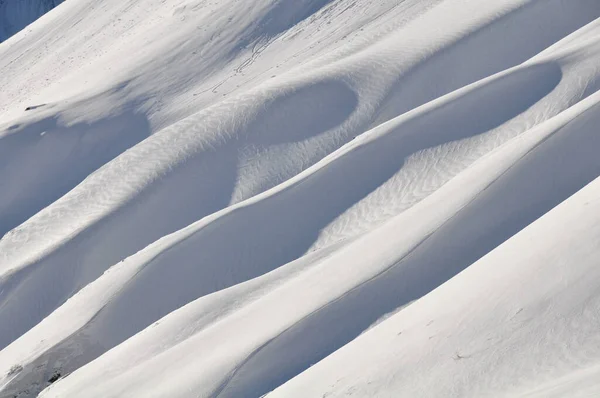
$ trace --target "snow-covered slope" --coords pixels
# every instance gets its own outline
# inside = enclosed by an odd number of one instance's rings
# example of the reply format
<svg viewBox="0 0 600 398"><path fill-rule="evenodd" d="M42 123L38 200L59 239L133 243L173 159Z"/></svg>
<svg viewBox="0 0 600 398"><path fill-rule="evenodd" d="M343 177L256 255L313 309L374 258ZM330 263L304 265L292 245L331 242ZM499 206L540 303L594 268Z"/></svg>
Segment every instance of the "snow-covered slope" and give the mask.
<svg viewBox="0 0 600 398"><path fill-rule="evenodd" d="M596 0L259 0L248 2L233 0L68 0L0 46L0 237L0 397L113 397L408 396L540 396L600 393L596 295L600 283L594 265L600 254L598 183L600 168L600 3Z"/></svg>

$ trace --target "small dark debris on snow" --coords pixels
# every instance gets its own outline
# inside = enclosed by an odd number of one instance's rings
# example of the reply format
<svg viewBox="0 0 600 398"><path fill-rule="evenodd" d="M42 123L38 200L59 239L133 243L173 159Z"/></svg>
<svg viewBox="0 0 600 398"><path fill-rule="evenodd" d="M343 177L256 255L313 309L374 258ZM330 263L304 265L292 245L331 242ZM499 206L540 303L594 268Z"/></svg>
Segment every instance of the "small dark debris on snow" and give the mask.
<svg viewBox="0 0 600 398"><path fill-rule="evenodd" d="M39 105L29 106L25 108L25 111L33 110L43 106L46 104L41 104Z"/></svg>
<svg viewBox="0 0 600 398"><path fill-rule="evenodd" d="M48 381L51 384L55 382L61 377L61 373L59 372L55 372L50 378Z"/></svg>
<svg viewBox="0 0 600 398"><path fill-rule="evenodd" d="M24 368L20 365L13 365L9 370L7 374L9 376L11 376L22 371L23 369Z"/></svg>

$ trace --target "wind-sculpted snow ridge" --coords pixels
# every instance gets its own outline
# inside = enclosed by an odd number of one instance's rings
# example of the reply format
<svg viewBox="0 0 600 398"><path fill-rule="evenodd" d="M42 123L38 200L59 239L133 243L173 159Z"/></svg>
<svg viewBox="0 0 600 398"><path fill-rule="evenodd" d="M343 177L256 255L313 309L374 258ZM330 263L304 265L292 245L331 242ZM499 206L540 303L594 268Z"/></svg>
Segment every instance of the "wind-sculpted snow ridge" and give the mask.
<svg viewBox="0 0 600 398"><path fill-rule="evenodd" d="M432 396L587 396L600 393L597 300L599 282L594 260L600 257L597 201L600 160L600 7L597 0L377 0L258 0L254 2L190 0L68 0L0 46L0 397L91 397Z"/></svg>

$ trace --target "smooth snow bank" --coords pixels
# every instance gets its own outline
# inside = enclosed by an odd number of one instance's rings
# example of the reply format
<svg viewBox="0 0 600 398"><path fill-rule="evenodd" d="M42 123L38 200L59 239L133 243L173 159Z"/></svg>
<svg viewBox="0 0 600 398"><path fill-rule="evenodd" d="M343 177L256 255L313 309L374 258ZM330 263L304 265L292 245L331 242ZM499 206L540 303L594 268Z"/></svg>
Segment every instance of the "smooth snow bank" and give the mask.
<svg viewBox="0 0 600 398"><path fill-rule="evenodd" d="M476 0L387 1L261 0L241 8L235 1L126 1L68 1L0 47L0 182L0 333L0 396L38 396L55 374L66 375L41 395L60 397L117 397L260 396L274 390L273 395L451 396L560 392L569 386L592 392L597 356L592 352L580 365L551 367L559 353L546 346L549 357L527 345L541 335L569 344L569 336L542 322L563 313L539 309L541 300L559 300L556 288L525 290L534 277L516 285L514 298L503 288L516 273L498 274L498 314L492 301L473 300L492 278L461 282L497 254L527 233L566 205L535 221L600 176L600 107L600 9L596 0L503 0L483 4ZM555 245L561 230L549 228L548 239L539 231L540 243L505 255L517 264L556 247L568 261L570 240ZM371 337L395 322L417 326L381 344ZM456 284L462 289L462 317L448 318L454 299L440 292ZM498 338L502 354L481 354L481 364L470 352L485 345L489 334ZM501 315L523 294L522 313L530 316L503 324ZM439 330L427 338L416 328L424 316L446 319L423 327ZM530 351L526 358L507 355L526 346ZM360 372L362 358L370 363L367 381ZM581 288L565 273L565 290ZM438 303L413 316L423 301ZM575 231L591 229L586 219ZM527 267L554 267L535 261ZM535 319L530 329L521 319ZM516 378L515 368L529 371Z"/></svg>

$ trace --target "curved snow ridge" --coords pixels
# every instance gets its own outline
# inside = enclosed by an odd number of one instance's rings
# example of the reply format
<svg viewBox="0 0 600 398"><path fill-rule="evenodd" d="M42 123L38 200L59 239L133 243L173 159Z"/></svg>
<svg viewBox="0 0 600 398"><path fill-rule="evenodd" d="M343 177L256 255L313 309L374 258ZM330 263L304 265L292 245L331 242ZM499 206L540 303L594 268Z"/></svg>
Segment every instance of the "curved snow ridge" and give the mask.
<svg viewBox="0 0 600 398"><path fill-rule="evenodd" d="M73 191L10 233L2 242L6 247L3 251L4 261L14 263L32 261L44 246L57 245L59 239L73 235L96 219L126 203L153 184L158 185L170 179L178 180L177 188L181 181L195 181L201 190L193 195L181 195L197 202L203 197L217 199L222 195L220 209L233 201L239 201L280 182L318 160L320 151L331 151L327 146L335 148L350 138L338 136L352 134L343 130L344 124L353 127L354 121L349 120L355 110L357 99L352 90L341 81L328 80L270 89L210 108L180 122L154 135L93 174ZM63 209L69 209L59 224L65 231L57 230L52 237L39 229L54 220ZM10 251L11 242L22 242L38 250ZM214 207L201 201L196 206ZM208 169L204 177L198 166ZM16 141L25 138L22 134L14 137ZM13 151L11 147L6 146L7 153ZM205 212L205 216L220 208ZM334 112L328 109L336 104Z"/></svg>
<svg viewBox="0 0 600 398"><path fill-rule="evenodd" d="M593 291L594 277L583 287L576 274L589 268L589 255L568 257L564 241L555 262L539 261L525 269L561 269L560 258L583 261L566 272L564 290L556 271L546 279L557 287L531 293L529 308L516 309L505 324L485 314L509 314L516 303L504 299L469 312L467 297L479 297L484 290L462 280L539 225L544 215L599 176L598 142L600 71L599 8L595 0L504 0L486 4L473 0L392 1L344 0L257 0L242 10L236 0L106 1L67 2L0 47L0 107L4 121L19 115L0 136L0 234L6 232L0 243L0 395L36 396L60 374L74 373L52 385L42 396L260 396L270 392L301 395L308 382L316 395L358 393L362 395L467 396L538 393L554 388L547 380L565 376L560 388L589 380L582 369L594 369L599 354L591 349L595 307L576 300L557 301L559 292ZM457 322L445 315L438 292L457 284L465 290ZM364 342L399 319L418 326L397 332L389 349ZM365 357L373 366L366 381L352 360L362 357L371 344L378 349ZM527 264L527 256L510 250L505 256ZM587 325L573 339L571 321ZM583 222L572 235L581 236L593 226ZM519 360L515 351L526 347L531 359ZM569 351L554 349L558 341L569 341ZM500 280L513 281L518 275L497 273ZM570 307L583 313L563 317ZM428 313L446 321L423 320ZM545 348L538 350L530 343L540 340ZM580 246L590 253L592 239ZM467 360L481 356L481 366Z"/></svg>
<svg viewBox="0 0 600 398"><path fill-rule="evenodd" d="M312 321L299 326L295 334L291 332L281 345L307 348L308 344L314 349L317 341L327 348L327 335L336 340L340 334L349 333L343 343L348 342L361 330L380 316L426 295L430 289L451 278L474 261L556 205L600 174L600 164L595 158L593 149L580 154L581 146L593 147L599 143L593 127L599 120L597 105L559 131L551 136L514 166L412 252L410 257L403 260L383 275L345 297L344 302L338 302L314 317ZM409 376L398 384L400 388L393 391L400 391L407 396L414 396L416 390L409 389L413 386ZM426 395L437 396L450 394L450 386L446 390L427 389ZM352 319L348 324L330 323L327 319ZM456 392L456 396L481 396L481 391L475 391L471 394ZM248 386L241 384L232 389L232 396ZM574 162L565 163L565 159L577 155L582 157ZM270 355L274 355L281 346L274 344ZM568 168L564 177L555 177ZM478 368L472 371L479 375L482 369ZM487 374L495 374L491 366ZM530 183L533 178L537 183L534 187ZM310 332L320 330L317 336ZM433 330L428 337L435 338ZM249 362L248 369L256 365ZM355 332L347 332L354 327ZM405 334L401 328L398 333ZM362 392L367 396L374 394Z"/></svg>
<svg viewBox="0 0 600 398"><path fill-rule="evenodd" d="M303 88L287 88L294 94L289 104L285 93L272 95L279 90L277 82L262 93L266 108L264 115L257 107L256 91L208 109L169 128L151 138L90 177L85 183L14 231L1 242L5 265L11 263L12 277L5 276L3 283L5 294L19 290L22 296L30 297L29 292L41 289L48 272L54 272L60 268L67 277L47 291L43 304L31 297L27 301L37 309L24 316L22 310L14 311L20 301L7 302L2 311L23 320L12 324L5 345L33 325L81 287L93 280L112 264L140 249L151 242L213 212L266 189L292 176L316 161L364 128L372 112L364 102L355 99L353 91L334 81L323 86L307 84L315 92L303 94ZM351 212L342 220L336 215L336 225L330 225L333 219L314 227L311 233L325 235L318 241L309 237L305 244L313 249L357 234L401 211L436 189L462 167L460 163L453 165L455 159L470 156L472 161L512 134L526 129L527 125L513 120L514 126L504 126L511 133L480 147L479 151L471 151L472 146L458 143L431 154L415 153L424 158L403 170L407 175L383 187L382 183L393 175L388 173L364 193L368 194L379 186L378 192L371 197L376 203ZM377 206L408 181L421 181L415 176L431 170L443 173L434 179L423 178L427 186L408 186L404 188L405 196L389 206ZM283 129L291 136L291 143L278 143L279 138L271 133ZM297 134L286 128L290 111L296 113ZM321 136L312 138L314 143L300 141L329 128L329 138L324 143ZM450 155L446 164L438 162L423 167L432 156L444 160L444 152ZM561 109L557 108L530 119L543 120ZM319 117L319 112L331 108L332 102L339 111ZM240 131L249 136L271 134L271 138L256 137L256 142L244 138ZM67 259L73 256L73 249L82 260L76 265ZM283 263L301 255L303 249L289 254ZM576 102L580 94L566 93L564 97ZM532 85L532 95L543 97L547 92L538 93ZM181 194L174 200L170 193L177 188ZM198 186L189 185L190 178L198 180ZM48 235L48 222L53 224L52 234ZM550 77L547 83L556 82L556 78ZM232 138L237 142L233 145L227 144ZM223 118L223 114L233 115L229 119ZM122 178L125 169L129 177ZM215 120L220 129L214 130ZM114 183L110 190L105 186Z"/></svg>
<svg viewBox="0 0 600 398"><path fill-rule="evenodd" d="M268 395L288 397L314 395L342 396L349 391L362 396L413 396L417 394L424 396L526 396L535 389L539 396L579 395L598 391L597 383L591 383L585 368L593 370L598 364L600 353L597 349L597 336L592 325L597 323L598 300L596 287L599 275L595 265L598 236L597 210L598 180L592 177L593 182L456 277L451 279L438 289L360 337L312 368ZM597 106L589 120L583 122L597 123L599 115ZM567 379L547 382L565 374ZM540 384L554 388L532 388ZM441 304L449 301L453 303L451 307Z"/></svg>
<svg viewBox="0 0 600 398"><path fill-rule="evenodd" d="M3 166L0 170L0 178L3 182L0 198L0 237L58 199L82 181L91 173L129 148L140 142L148 136L149 126L145 117L126 107L118 113L102 119L93 121L85 121L68 124L63 121L60 113L18 125L14 125L4 132L0 132L0 156ZM22 164L22 159L35 159L35 165L31 166Z"/></svg>
<svg viewBox="0 0 600 398"><path fill-rule="evenodd" d="M211 292L202 292L203 286L213 288L221 283L214 277L236 278L239 282L253 277L239 274L241 264L236 266L235 261L243 260L246 269L257 276L267 271L262 269L251 268L250 264L261 266L273 261L277 261L273 269L289 260L276 260L280 254L255 245L261 241L275 242L284 249L287 241L298 242L297 238L291 239L287 236L280 237L272 235L266 238L264 234L269 232L277 234L292 229L291 233L298 233L306 222L299 222L296 217L293 224L294 228L269 225L261 234L256 230L255 223L247 221L249 208L258 207L254 212L264 218L261 208L269 209L272 215L277 206L269 205L258 206L269 197L273 197L272 201L281 201L281 196L286 194L294 198L285 202L300 203L310 206L312 200L318 201L323 209L323 199L333 201L336 197L345 199L349 197L347 190L340 190L340 196L331 195L331 191L326 191L328 197L320 199L318 186L330 186L335 183L340 188L340 179L330 166L341 162L346 158L370 159L372 150L382 155L382 148L390 148L390 158L397 158L398 148L407 149L412 147L407 143L428 140L418 128L399 128L395 126L370 135L373 139L362 138L355 144L343 149L340 155L334 155L330 161L322 162L314 168L326 178L319 184L304 182L297 184L296 190L303 188L309 193L298 200L298 194L292 196L293 188L275 189L282 194L275 195L269 192L240 205L239 211L234 211L235 207L224 211L224 215L229 214L239 222L221 222L212 227L212 231L225 228L223 233L211 232L210 226L220 219L212 216L199 224L203 227L186 228L181 234L175 234L166 245L162 240L141 253L142 258L149 258L146 252L163 253L149 261L136 261L134 256L127 263L143 272L130 271L129 275L135 279L124 278L121 282L102 283L117 294L96 318L92 311L88 316L94 320L90 327L86 327L86 331L79 334L95 336L92 340L99 342L104 341L107 348L125 339L169 312L194 299ZM414 120L420 121L424 127L431 128L431 118L438 113L442 122L445 108L448 115L452 115L451 110L458 111L458 105L454 105L460 98L460 104L467 109L474 105L469 101L480 102L488 96L492 101L506 96L498 96L498 88L506 94L511 84L504 80L513 76L515 87L519 87L525 80L534 87L535 82L528 70L540 71L540 76L546 76L539 81L548 84L547 73L561 75L555 65L549 64L524 68L513 75L498 78L487 84L490 88L482 84L466 93L453 95L452 100L442 101L442 105L432 106L412 117L404 117L418 126ZM85 351L98 352L98 347L88 347L79 345L75 352L70 351L69 357L77 359L90 354ZM368 317L347 330L360 332L360 327L366 328L374 319ZM348 160L335 168L339 170L347 170L352 169L351 162L365 165L355 160ZM394 145L384 139L387 135L405 141ZM218 243L226 241L221 236L227 236L236 243L230 246L223 246ZM302 181L305 174L314 179L319 175L308 171L295 179ZM253 225L253 234L244 234L243 225ZM239 248L244 245L251 247L240 255ZM283 222L287 222L282 213L274 219ZM249 235L258 237L255 244L248 240ZM310 212L300 212L299 216L306 219ZM138 315L134 320L129 315L133 309ZM519 101L510 101L512 106L519 107ZM464 125L456 130L464 134ZM365 176L373 177L374 173L367 173L365 169ZM353 180L351 185L358 186L357 180ZM152 297L156 298L151 304L147 301ZM527 104L526 99L521 97L522 104ZM368 151L364 148L370 145L373 149ZM290 250L282 250L283 253L290 254ZM371 314L385 313L375 310ZM240 239L235 240L235 234L239 234ZM393 121L385 126L393 126ZM481 106L485 107L486 103L482 101ZM262 256L256 260L257 254ZM150 311L142 311L145 307ZM231 285L237 282L227 282ZM123 291L119 286L125 286ZM440 139L434 135L433 139ZM231 224L231 228L224 227ZM238 273L233 275L235 269ZM235 246L236 250L230 250Z"/></svg>
<svg viewBox="0 0 600 398"><path fill-rule="evenodd" d="M343 139L338 124L353 123L345 120L353 113L355 102L350 90L341 82L309 83L305 89L296 87L257 104L246 101L246 113L231 112L237 116L227 121L222 116L230 107L196 116L200 123L185 121L161 133L154 135L94 173L75 189L5 236L0 242L3 270L0 318L15 321L10 325L3 321L0 327L0 344L5 345L46 316L75 292L99 276L110 266L164 235L175 231L236 201L277 184L318 160L320 152L333 150ZM48 272L63 274L62 282L47 286ZM294 119L297 133L288 128L289 135L277 135L283 126ZM45 291L43 300L38 301L32 291ZM328 111L333 102L337 105L338 112ZM173 190L179 190L180 195L173 197ZM72 262L73 255L80 259L77 263ZM311 119L321 111L321 118ZM32 311L22 311L30 305ZM205 130L203 135L194 129ZM49 231L48 224L55 227Z"/></svg>
<svg viewBox="0 0 600 398"><path fill-rule="evenodd" d="M564 165L556 154L566 144L575 151L583 144L593 148L597 136L593 128L598 117L598 95L594 101L560 119L550 121L479 162L424 201L388 224L325 259L316 267L294 277L257 301L244 302L236 312L208 327L205 322L192 320L205 318L212 310L204 305L213 297L207 296L176 311L48 390L49 396L71 395L88 384L87 377L98 377L99 370L108 385L84 389L91 396L110 396L115 391L127 395L154 393L184 396L189 389L206 394L219 390L221 396L238 396L241 391L259 396L308 367L351 339L381 315L424 294L414 290L433 288L470 263L474 251L484 243L490 250L506 238L507 229L513 233L545 212L542 208L531 214L531 208L542 200L549 209L597 176L600 170L600 164L591 149L560 183L554 180L555 169ZM521 199L522 215L510 226L503 225L505 217L501 214L487 218L480 213L500 207L493 203ZM210 369L176 387L159 382L185 373L187 369ZM524 171L547 178L540 191L522 189L531 178ZM452 241L469 243L450 259L444 243L455 245ZM130 383L136 377L158 381L154 385ZM174 369L166 368L158 364L171 363L176 357L182 365ZM178 337L171 347L165 351L165 345L175 329ZM419 231L404 228L419 219ZM144 356L129 359L132 354L144 351ZM476 239L483 231L486 239L482 242ZM447 269L448 262L456 262L455 268ZM399 236L394 239L381 240L383 236ZM447 214L440 216L441 208L446 208ZM182 342L181 334L190 336ZM189 326L181 330L182 322ZM423 214L430 214L426 222ZM305 289L311 285L310 294Z"/></svg>
<svg viewBox="0 0 600 398"><path fill-rule="evenodd" d="M242 149L242 157L249 158L251 159L252 164L243 166L242 168L256 168L259 173L266 174L270 177L268 174L273 173L268 170L259 170L264 168L263 164L266 162L256 158L269 157L276 161L283 158L296 163L296 165L286 165L285 163L281 165L279 170L292 169L287 173L276 179L276 182L282 182L286 176L290 176L299 169L305 168L305 164L314 162L314 160L308 162L303 157L312 157L313 159L317 159L329 151L323 151L321 147L317 147L316 153L311 153L307 150L304 155L296 158L287 156L279 150L263 152L261 148L255 148L253 144ZM237 192L233 195L237 196L236 200L242 199L254 193L259 192L265 188L265 184L259 181L241 181L239 185L242 193ZM361 130L357 127L351 131L345 131L346 138L357 133L355 132ZM35 253L37 250L32 251L21 248L20 251L23 253ZM163 233L153 233L154 238L161 236ZM317 120L318 120L318 114L309 116ZM224 154L221 158L225 159L229 156ZM151 170L152 173L160 173L160 171ZM80 220L84 220L89 217L79 217ZM30 240L35 241L35 238L31 240L29 232L27 235ZM144 241L147 244L152 241L148 239ZM352 102L351 93L350 96L347 100ZM335 143L332 147L334 148L339 145ZM275 184L266 184L266 187L271 186ZM557 12L554 11L549 14L553 15ZM194 221L193 219L188 221L188 223ZM245 191L249 191L247 194L243 193ZM219 208L213 208L213 210L217 210ZM63 236L68 234L63 232ZM129 251L129 255L134 251ZM364 118L368 120L368 117ZM570 20L574 18L569 18ZM231 167L231 165L226 166Z"/></svg>
<svg viewBox="0 0 600 398"><path fill-rule="evenodd" d="M271 115L284 113L286 104L279 96L280 101L273 101L274 109L266 108L266 118L259 113L253 117L257 125L253 130L251 122L244 131L251 143L244 146L244 136L237 136L231 156L219 150L219 156L213 158L218 164L207 164L210 160L202 149L208 147L209 155L213 146L227 147L227 142L221 143L231 132L225 127L220 134L216 132L212 143L205 143L205 135L196 134L185 122L149 139L97 172L77 188L18 228L10 232L0 243L4 256L3 262L13 266L20 263L22 267L9 269L2 282L6 298L11 290L11 301L17 296L16 290L20 290L23 297L30 297L29 292L45 289L46 293L43 304L29 298L40 316L44 315L44 307L53 310L54 303L67 299L63 296L90 282L113 263L130 253L141 249L140 240L150 241L184 226L189 222L190 213L205 212L197 215L198 219L220 208L210 201L226 181L232 181L235 175L225 179L223 162L252 147L260 150L260 140L267 139L267 145L277 142L277 137L264 137L265 132L276 131L278 117ZM532 66L531 74L528 67L510 83L499 82L492 86L491 91L470 95L461 107L441 107L440 121L431 124L429 119L418 116L415 128L409 125L406 129L409 133L404 133L402 129L394 134L402 141L380 145L390 150L377 154L382 161L376 164L369 164L374 152L381 151L380 146L374 145L357 161L347 162L342 166L337 166L333 176L319 183L322 188L309 188L304 190L302 202L305 207L300 209L295 205L296 197L292 197L279 210L273 207L269 212L290 212L291 206L300 212L320 207L320 212L301 218L306 227L291 229L291 225L299 221L292 218L282 216L279 221L280 225L265 224L266 233L275 234L282 228L289 228L295 234L281 244L280 251L285 258L270 260L263 259L255 261L263 264L263 270L257 274L253 272L244 278L250 278L296 258L316 243L317 234L346 210L393 176L409 156L425 149L485 132L498 126L522 112L553 89L561 77L560 69L555 65L550 64L543 66ZM506 101L511 92L514 97L507 100L505 114L498 113L499 120L491 117L482 125L478 119L464 119L465 123L452 130L448 129L440 135L439 129L447 124L446 119L455 117L454 112L470 112L473 106L481 106L482 112L487 105L492 109L499 104L482 102L480 98L487 97L491 101ZM292 102L292 108L298 119L297 125L303 133L335 127L337 114L330 112L326 114L335 123L306 125L303 120L308 117L300 112L300 103ZM196 195L187 195L179 199L193 199L186 209L181 202L172 201L170 193L184 181L188 182L199 179ZM144 185L161 172L161 168L169 168L173 170L166 180L158 178L158 185L164 193L163 200L155 189L150 190L150 206L145 206ZM344 189L339 189L334 193L324 187L332 187L351 169L361 170L362 180L349 181ZM65 275L60 285L52 286L53 292L43 283L50 267L56 273L59 266ZM60 217L61 227L71 229L66 231L55 230L49 237L44 218L52 220ZM74 250L82 257L77 270L72 269L73 264L65 260L64 255L73 256L73 251L68 246L75 246ZM176 160L187 156L179 147L196 154L185 160L184 167L178 168L169 157ZM237 181L243 179L245 171L260 170L260 163L253 169L247 166L251 160L237 170ZM12 314L23 318L22 311L11 311L11 303L7 302L0 310L0 314ZM160 209L165 210L166 205L177 207L182 217L178 220L174 209L168 213L168 220L164 220L165 214L156 211ZM225 207L235 196L228 192L235 191L235 184L232 188L224 187L226 195L220 207ZM531 83L531 98L523 97L519 91L526 80ZM314 117L311 106L327 105L328 96L320 96L319 102L314 101L306 106ZM226 253L237 255L239 260L224 260L233 270L243 257L223 247ZM270 167L279 173L286 172L282 162L275 158ZM217 233L212 233L212 241L232 233L227 229ZM169 140L171 152L154 150L158 146L163 147L165 138ZM204 123L198 126L205 129L211 126L210 118L199 117ZM121 174L125 168L131 177L126 179L116 179L116 174ZM25 325L30 324L35 313L31 310L25 318ZM65 235L71 238L66 242L52 242L55 235L58 239ZM255 235L259 241L255 244L266 244L270 241L259 235ZM228 227L237 234L243 234L236 224ZM254 181L275 184L259 175ZM159 225L162 229L157 232L143 226ZM208 181L200 179L202 169L207 170ZM207 259L214 255L218 257L222 255L208 250L205 255ZM36 259L36 250L24 250L27 246L36 248L42 257ZM156 159L158 167L149 168L152 156ZM108 212L110 216L99 223L94 221ZM126 204L132 194L142 198ZM23 309L23 302L15 300L12 305ZM12 320L10 329L14 334L18 324ZM120 203L125 210L114 212L114 207ZM536 70L540 71L540 79L531 79ZM111 189L106 186L116 180L117 186ZM291 120L289 110L282 122ZM220 166L219 175L214 177L214 170ZM213 250L220 250L218 245L210 244ZM264 123L269 123L273 129L265 128ZM262 217L260 211L251 217ZM75 222L75 226L69 225L69 218ZM127 220L132 211L135 218ZM284 181L289 175L274 181ZM412 203L421 199L417 197L412 199ZM18 256L28 256L19 261ZM288 131L292 139L294 131ZM106 252L109 247L110 251L108 259ZM282 152L283 158L290 155ZM400 154L395 147L402 148ZM100 215L94 216L92 209ZM136 232L132 238L132 227ZM407 192L414 197L414 191ZM219 282L213 289L219 289ZM350 102L349 113L353 109ZM305 151L310 155L315 151ZM79 207L77 201L85 205ZM250 240L243 244L251 245ZM241 224L249 222L242 219ZM142 191L141 196L135 190ZM77 212L78 206L83 212ZM76 230L84 228L82 233ZM103 245L103 234L106 240Z"/></svg>
<svg viewBox="0 0 600 398"><path fill-rule="evenodd" d="M571 9L566 10L566 11L560 8L562 3L558 2L559 3L553 2L551 6L546 7L544 10L550 16L554 16L559 14L559 11L572 12L576 13L568 18L564 18L564 14L561 14L561 20L568 21L562 29L567 32L577 26L579 26L593 16L593 13L590 12L584 13L580 10L588 10L587 5L583 5L580 7L571 8L575 11L570 11ZM478 42L481 42L485 45L469 45L466 47L467 49L476 48L484 48L488 45L494 45L498 40L499 35L495 33L491 36L486 32L490 31L494 32L499 30L490 29L487 25L481 28L481 32L477 32L473 34L469 34L467 37L475 37L477 38L482 37L482 39L477 39L478 41L474 44L482 44ZM280 158L284 157L291 158L291 157L278 154L272 155L272 152L262 153L260 148L253 148L251 145L250 148L243 148L245 153L241 156L247 157L256 158L260 156L267 156L272 157L276 156ZM546 37L548 32L544 31L539 31L541 32L536 32L536 38L539 37L544 39L534 48L538 49L549 43L555 39L551 35L549 41ZM472 66L469 68L453 68L452 65L442 60L441 62L437 62L433 63L438 68L443 68L445 69L449 67L454 70L473 70L474 66ZM531 55L531 48L525 48L525 50L513 51L513 54L519 54L518 58L513 59L511 62L515 62L515 60L520 59L526 59L527 56ZM491 61L487 61L483 68L486 68L488 64L495 65L494 68L501 69L503 65L497 64L497 60L502 60L503 63L506 57L505 57L500 54L497 59L492 59ZM374 98L370 98L373 96L372 89L368 89L365 93L359 93L360 96L366 97L367 103L375 101L375 102L380 101L380 99ZM444 54L448 53L453 55L454 59L462 58L462 54L464 50L456 51L452 49L445 49L443 46L444 50ZM415 94L419 94L411 90L407 90L402 87L402 90L398 90L404 94L402 94L403 98L416 98ZM241 185L243 190L246 190L245 185L259 185L259 189L253 188L250 189L250 195L254 192L260 192L261 188L260 187L261 183L255 184L252 180L246 184L242 181ZM473 76L473 72L467 72L471 74L469 80L459 79L457 80L463 83L476 80L479 75L483 76L484 75L477 71ZM427 22L436 16L435 14L430 18L426 18L428 14L425 14L425 16L416 21L420 23L416 26L418 27L423 24L420 21L423 20L423 23ZM322 151L317 151L317 153L305 155L306 156L312 156L313 158L317 158L328 152L320 150ZM439 79L441 80L435 82L435 87L443 86L443 79L446 79L446 76ZM354 129L354 132L346 132L346 137L353 135L355 135L359 128ZM516 22L512 23L523 28L529 25L528 24ZM440 76L444 75L435 73L428 73L424 75L429 79L431 75ZM297 167L286 165L282 165L282 169L288 169L292 168L297 170ZM307 163L304 159L291 159L289 160L297 162ZM389 68L389 66L394 63L387 62L383 63L387 66L386 70L393 70L393 68ZM439 90L431 94L430 99L440 94ZM242 193L243 194L235 194L241 198L249 196ZM319 115L317 114L311 116L311 118L318 120ZM383 87L389 86L389 82L383 81ZM352 101L352 94L349 94L347 101ZM413 77L411 80L413 82L417 82L420 80ZM521 15L519 10L513 12L517 15ZM365 120L369 120L368 114L364 116ZM262 167L257 165L250 165L250 167ZM511 22L511 19L506 16L504 18ZM520 41L529 44L530 40L526 41ZM453 81L457 81L455 78L449 77ZM384 108L389 108L389 105L384 105ZM262 171L262 173L269 173L269 171ZM449 91L446 88L442 93ZM365 83L365 86L369 86L371 84ZM527 6L525 11L529 12L529 11ZM583 15L587 19L581 19ZM468 39L466 40L470 42L474 40ZM293 172L287 173L287 175L293 174ZM379 57L375 57L375 59L382 57L380 55ZM382 90L388 90L387 88L383 88ZM146 241L146 244L151 242L150 241ZM420 101L415 104L424 102ZM280 178L279 182L284 179ZM361 88L357 88L358 90L362 90ZM399 109L403 109L402 105ZM401 61L400 65L404 64ZM190 223L194 220L189 220ZM160 236L160 233L155 235ZM420 90L422 91L422 84ZM376 94L379 95L381 98L381 94ZM335 148L337 145L332 146ZM14 222L9 225L15 224ZM409 107L406 109L410 109L410 105ZM399 113L403 113L400 110ZM227 155L223 156L227 158ZM454 88L461 86L459 85ZM391 90L394 91L399 91L397 90ZM302 166L300 169L304 168ZM407 28L409 31L411 30ZM490 36L489 38L486 36ZM125 128L128 126L124 126Z"/></svg>
<svg viewBox="0 0 600 398"><path fill-rule="evenodd" d="M108 0L101 4L88 0L64 4L54 15L52 27L44 26L23 38L20 45L0 47L0 63L4 72L0 79L2 119L8 120L18 117L27 102L53 102L87 94L98 87L112 88L132 79L135 83L129 99L148 98L147 108L152 125L160 129L223 99L233 93L238 94L275 77L332 47L330 40L337 39L334 48L353 45L344 39L364 24L382 17L378 13L393 7L395 0L365 4L364 13L350 13L349 1L324 2L259 0L240 10L236 0L221 0L217 2L190 0L172 2ZM332 14L345 20L347 24L331 24ZM27 86L20 84L13 78L26 74ZM41 40L40 33L46 33L45 40ZM288 36L277 33L283 30ZM115 40L116 36L127 40ZM312 11L314 17L307 18Z"/></svg>
<svg viewBox="0 0 600 398"><path fill-rule="evenodd" d="M448 93L487 77L525 62L557 42L600 17L600 13L594 1L579 2L577 7L572 7L565 0L513 2L499 3L487 10L481 10L478 3L456 4L450 1L444 2L420 18L368 48L356 57L368 65L365 69L372 70L372 64L382 63L399 67L387 69L391 79L385 82L386 96L380 103L377 118L373 121L376 125ZM531 25L531 20L543 19L549 23ZM464 19L477 20L466 28L463 23ZM425 32L420 35L412 35L413 31ZM443 18L450 13L455 18ZM434 23L437 29L428 29ZM415 49L407 53L406 48ZM461 32L452 34L447 32Z"/></svg>

